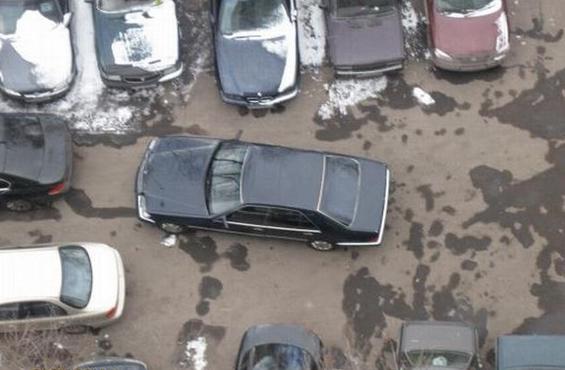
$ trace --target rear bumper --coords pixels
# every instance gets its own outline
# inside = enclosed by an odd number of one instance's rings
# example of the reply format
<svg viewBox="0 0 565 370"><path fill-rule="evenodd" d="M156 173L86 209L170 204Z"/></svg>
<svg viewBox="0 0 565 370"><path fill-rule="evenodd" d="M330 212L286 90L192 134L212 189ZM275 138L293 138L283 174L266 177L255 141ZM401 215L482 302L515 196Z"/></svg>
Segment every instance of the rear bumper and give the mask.
<svg viewBox="0 0 565 370"><path fill-rule="evenodd" d="M493 68L500 66L506 57L506 55L499 56L495 56L491 57L486 60L474 62L463 62L456 59L450 60L450 61L433 57L432 60L433 64L438 68L449 71L472 72L485 70Z"/></svg>

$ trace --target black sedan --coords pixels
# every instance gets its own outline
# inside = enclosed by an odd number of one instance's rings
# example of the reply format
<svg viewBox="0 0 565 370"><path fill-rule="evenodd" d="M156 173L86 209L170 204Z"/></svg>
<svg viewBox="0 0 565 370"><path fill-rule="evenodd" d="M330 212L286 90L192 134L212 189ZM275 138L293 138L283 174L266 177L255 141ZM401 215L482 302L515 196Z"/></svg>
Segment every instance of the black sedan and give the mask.
<svg viewBox="0 0 565 370"><path fill-rule="evenodd" d="M389 170L385 164L367 159L334 154L285 148L276 146L184 136L171 136L153 140L148 148L138 171L136 186L138 216L143 220L156 224L169 233L180 233L191 227L307 241L315 250L330 250L336 246L380 245L382 239L388 200Z"/></svg>
<svg viewBox="0 0 565 370"><path fill-rule="evenodd" d="M65 121L55 116L44 114L0 114L0 203L12 211L23 211L30 210L36 202L48 201L68 190L70 184L72 160L72 148L71 139Z"/></svg>
<svg viewBox="0 0 565 370"><path fill-rule="evenodd" d="M179 31L174 0L87 0L93 3L96 51L101 78L107 86L118 88L141 88L153 86L180 76L183 70L183 65L179 57Z"/></svg>
<svg viewBox="0 0 565 370"><path fill-rule="evenodd" d="M268 108L293 98L298 94L298 59L296 5L294 0L211 0L210 17L214 43L216 71L221 97L225 102L255 108Z"/></svg>
<svg viewBox="0 0 565 370"><path fill-rule="evenodd" d="M247 330L242 340L237 359L236 370L269 370L273 369L282 370L323 370L322 350L323 346L321 341L317 335L300 326L294 325L276 324L278 325L262 325L254 326Z"/></svg>

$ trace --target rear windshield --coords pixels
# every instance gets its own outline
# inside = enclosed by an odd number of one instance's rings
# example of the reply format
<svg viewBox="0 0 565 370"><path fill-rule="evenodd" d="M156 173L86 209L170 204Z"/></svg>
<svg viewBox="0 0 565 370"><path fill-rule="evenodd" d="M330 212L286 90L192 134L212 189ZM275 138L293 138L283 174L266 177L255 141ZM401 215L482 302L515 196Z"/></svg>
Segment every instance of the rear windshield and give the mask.
<svg viewBox="0 0 565 370"><path fill-rule="evenodd" d="M41 26L41 29L49 29L53 28L62 21L62 14L56 0L0 0L0 34L8 35L24 33L32 28Z"/></svg>
<svg viewBox="0 0 565 370"><path fill-rule="evenodd" d="M394 6L393 0L336 0L336 12L338 17L356 17L387 12L389 12Z"/></svg>
<svg viewBox="0 0 565 370"><path fill-rule="evenodd" d="M413 367L417 367L428 368L432 367L437 368L466 368L471 359L470 355L465 353L452 351L411 351L407 353L409 361Z"/></svg>
<svg viewBox="0 0 565 370"><path fill-rule="evenodd" d="M83 308L87 306L90 298L92 287L92 274L90 261L87 253L84 248L77 246L67 246L59 248L59 252L62 264L62 278L61 301L69 306L77 308Z"/></svg>
<svg viewBox="0 0 565 370"><path fill-rule="evenodd" d="M241 203L241 177L243 165L248 146L241 143L227 142L221 144L215 154L210 167L207 179L207 195L208 207L211 214L220 214L238 207Z"/></svg>
<svg viewBox="0 0 565 370"><path fill-rule="evenodd" d="M354 218L356 209L359 190L360 170L358 162L354 159L336 156L325 156L325 165L322 194L320 205L320 211L332 218L347 226L351 224Z"/></svg>
<svg viewBox="0 0 565 370"><path fill-rule="evenodd" d="M302 349L296 346L281 344L267 344L257 346L247 352L242 361L243 369L262 370L318 370L312 356Z"/></svg>

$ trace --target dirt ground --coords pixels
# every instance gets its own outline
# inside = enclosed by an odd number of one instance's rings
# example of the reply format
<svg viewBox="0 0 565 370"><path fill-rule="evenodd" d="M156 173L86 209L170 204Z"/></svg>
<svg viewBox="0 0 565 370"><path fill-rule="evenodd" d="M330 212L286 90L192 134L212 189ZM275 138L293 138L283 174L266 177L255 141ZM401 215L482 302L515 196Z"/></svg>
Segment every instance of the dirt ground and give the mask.
<svg viewBox="0 0 565 370"><path fill-rule="evenodd" d="M89 359L94 354L128 355L145 361L151 369L232 369L244 329L257 323L300 323L320 334L327 348L330 367L341 369L372 369L384 367L380 354L385 339L397 339L399 326L403 320L464 320L479 327L481 351L488 365L492 365L495 337L510 333L565 333L565 43L562 26L565 22L565 5L562 0L510 0L512 52L502 68L483 73L459 75L432 71L427 60L412 60L400 75L389 77L385 89L378 95L324 121L316 112L328 99L326 85L333 79L329 68L303 73L300 97L281 108L262 112L250 112L221 103L211 68L191 82L191 89L184 99L175 99L175 85L167 86L150 113L140 120L140 130L119 135L75 133L73 188L66 197L49 208L23 214L0 212L0 246L45 242L92 241L110 244L122 253L127 273L127 297L123 320L95 334L76 335L64 342L71 360ZM153 135L187 133L346 153L382 160L391 167L393 185L383 245L378 248L349 248L327 253L314 252L301 243L200 232L183 235L171 246L161 244L165 236L156 227L137 221L133 196L134 176L144 149ZM436 102L424 107L412 96L413 87L423 88ZM187 351L187 345L196 338L204 338L204 351Z"/></svg>

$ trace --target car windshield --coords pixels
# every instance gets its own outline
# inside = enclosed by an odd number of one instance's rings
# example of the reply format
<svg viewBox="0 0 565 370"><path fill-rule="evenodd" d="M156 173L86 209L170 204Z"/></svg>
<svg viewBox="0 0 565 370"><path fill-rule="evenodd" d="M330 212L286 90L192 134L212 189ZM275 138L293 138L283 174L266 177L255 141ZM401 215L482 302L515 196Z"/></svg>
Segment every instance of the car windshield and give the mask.
<svg viewBox="0 0 565 370"><path fill-rule="evenodd" d="M163 1L161 0L97 0L97 8L104 11L110 12L119 11L123 11L148 6L153 4L157 5Z"/></svg>
<svg viewBox="0 0 565 370"><path fill-rule="evenodd" d="M336 156L325 156L325 164L322 194L320 204L320 211L343 224L347 226L352 223L356 209L359 190L360 170L358 162L354 159Z"/></svg>
<svg viewBox="0 0 565 370"><path fill-rule="evenodd" d="M241 178L243 165L248 146L244 144L231 142L221 143L211 163L207 179L207 195L208 207L211 214L220 214L233 209L241 204Z"/></svg>
<svg viewBox="0 0 565 370"><path fill-rule="evenodd" d="M33 29L39 25L51 28L56 27L58 23L62 22L62 14L56 0L0 0L0 34L7 35L24 33L28 30Z"/></svg>
<svg viewBox="0 0 565 370"><path fill-rule="evenodd" d="M317 370L316 364L311 355L299 347L283 344L267 344L257 346L247 352L243 360L243 369L256 370Z"/></svg>
<svg viewBox="0 0 565 370"><path fill-rule="evenodd" d="M437 0L437 7L440 12L465 14L483 10L488 10L492 8L497 8L497 5L500 4L500 0Z"/></svg>
<svg viewBox="0 0 565 370"><path fill-rule="evenodd" d="M336 0L336 15L339 17L356 17L377 14L390 11L394 6L394 0Z"/></svg>
<svg viewBox="0 0 565 370"><path fill-rule="evenodd" d="M221 5L220 12L220 31L224 36L245 37L268 37L269 34L281 34L276 30L286 29L290 21L284 0L224 0Z"/></svg>
<svg viewBox="0 0 565 370"><path fill-rule="evenodd" d="M431 367L458 368L463 369L467 367L471 359L470 355L465 353L452 351L431 351L420 350L416 351L409 351L407 354L408 360L413 367L422 367L424 368Z"/></svg>
<svg viewBox="0 0 565 370"><path fill-rule="evenodd" d="M92 274L90 261L87 253L84 248L77 246L67 246L59 248L59 252L62 264L62 276L61 301L69 306L77 308L82 308L86 307L90 299L92 287Z"/></svg>

